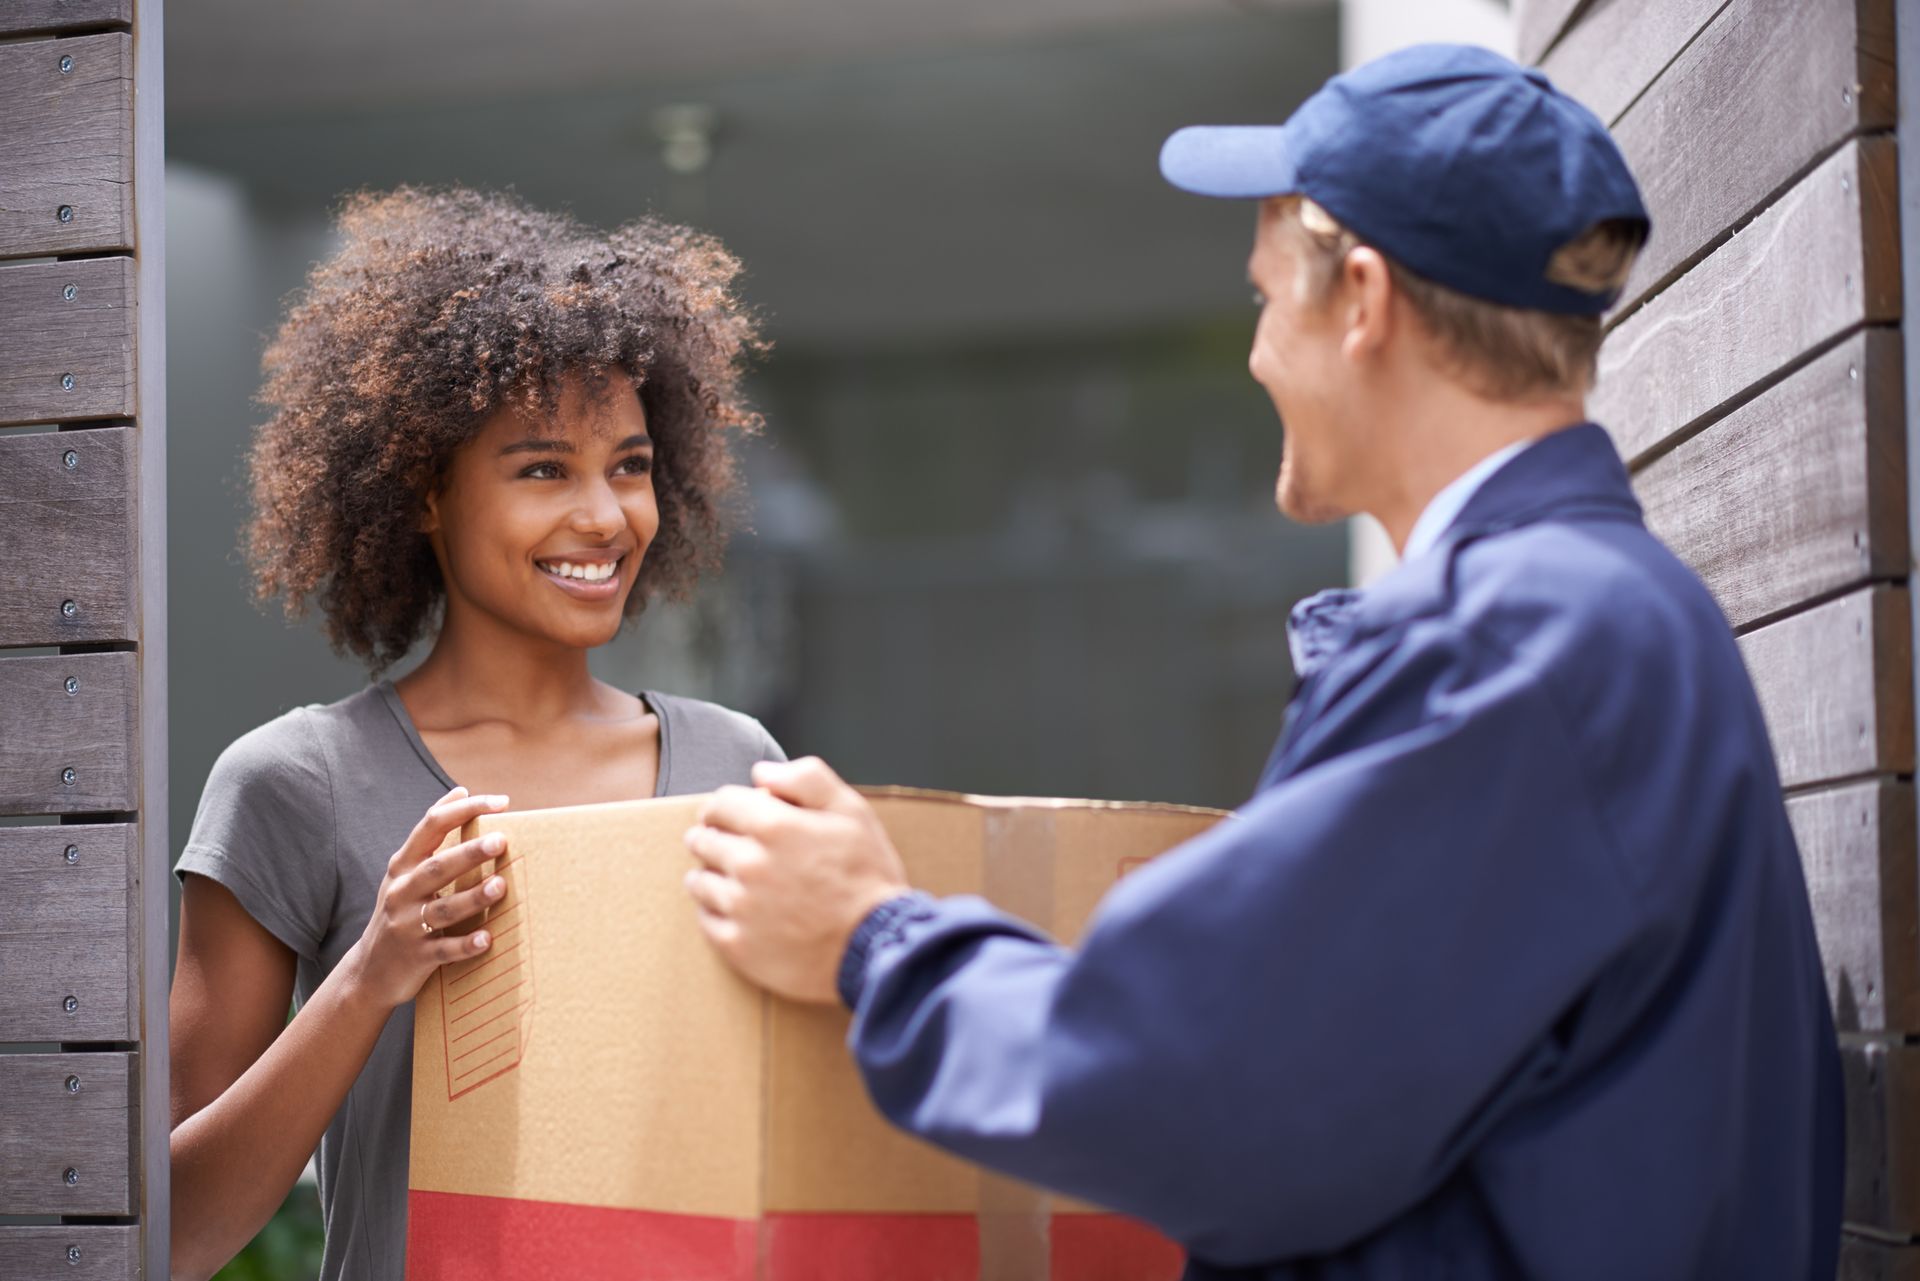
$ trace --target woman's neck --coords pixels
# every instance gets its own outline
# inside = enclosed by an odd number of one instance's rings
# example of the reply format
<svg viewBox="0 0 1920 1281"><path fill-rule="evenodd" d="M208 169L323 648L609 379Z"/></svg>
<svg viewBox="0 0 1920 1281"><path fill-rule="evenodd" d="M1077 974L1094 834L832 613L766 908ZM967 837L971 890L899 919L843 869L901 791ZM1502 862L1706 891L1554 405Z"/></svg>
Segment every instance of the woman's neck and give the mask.
<svg viewBox="0 0 1920 1281"><path fill-rule="evenodd" d="M578 715L604 716L616 710L608 706L610 691L590 674L586 649L545 642L496 625L490 626L463 611L451 609L426 660L394 684L421 730L452 729L482 721L496 721L523 728L550 728Z"/></svg>

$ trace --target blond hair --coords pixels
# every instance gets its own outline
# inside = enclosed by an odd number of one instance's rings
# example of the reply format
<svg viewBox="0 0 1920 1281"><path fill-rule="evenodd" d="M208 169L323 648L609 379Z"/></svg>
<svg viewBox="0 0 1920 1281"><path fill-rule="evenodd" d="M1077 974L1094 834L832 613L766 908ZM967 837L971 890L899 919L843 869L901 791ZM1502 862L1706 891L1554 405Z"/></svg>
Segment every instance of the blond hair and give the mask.
<svg viewBox="0 0 1920 1281"><path fill-rule="evenodd" d="M1430 281L1386 257L1393 282L1436 340L1448 368L1476 391L1493 399L1518 400L1545 394L1584 394L1592 385L1604 332L1602 318L1521 309L1478 299ZM1643 240L1639 224L1616 220L1599 223L1553 254L1545 277L1553 283L1594 294L1615 292L1624 285ZM1322 302L1330 293L1347 254L1364 242L1315 202L1301 196L1273 202L1272 217L1304 250L1297 286L1303 301Z"/></svg>

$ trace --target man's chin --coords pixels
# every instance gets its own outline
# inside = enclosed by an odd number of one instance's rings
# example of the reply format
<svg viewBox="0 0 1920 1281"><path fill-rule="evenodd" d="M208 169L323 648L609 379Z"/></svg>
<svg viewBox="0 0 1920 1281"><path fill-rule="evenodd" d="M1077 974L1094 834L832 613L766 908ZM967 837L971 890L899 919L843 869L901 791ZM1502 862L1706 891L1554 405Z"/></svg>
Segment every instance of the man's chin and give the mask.
<svg viewBox="0 0 1920 1281"><path fill-rule="evenodd" d="M1307 492L1306 487L1297 483L1287 470L1283 470L1276 486L1275 503L1279 512L1294 522L1309 525L1329 524L1346 518L1354 513Z"/></svg>

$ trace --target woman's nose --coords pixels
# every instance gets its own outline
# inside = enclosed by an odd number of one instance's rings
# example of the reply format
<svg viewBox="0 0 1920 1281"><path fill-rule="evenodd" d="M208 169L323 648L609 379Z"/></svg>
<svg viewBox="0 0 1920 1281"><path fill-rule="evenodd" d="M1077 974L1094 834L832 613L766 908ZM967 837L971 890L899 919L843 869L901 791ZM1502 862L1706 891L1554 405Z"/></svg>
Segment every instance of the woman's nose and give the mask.
<svg viewBox="0 0 1920 1281"><path fill-rule="evenodd" d="M611 536L625 525L625 514L611 485L602 478L596 478L588 482L580 494L573 520L575 529L581 533Z"/></svg>

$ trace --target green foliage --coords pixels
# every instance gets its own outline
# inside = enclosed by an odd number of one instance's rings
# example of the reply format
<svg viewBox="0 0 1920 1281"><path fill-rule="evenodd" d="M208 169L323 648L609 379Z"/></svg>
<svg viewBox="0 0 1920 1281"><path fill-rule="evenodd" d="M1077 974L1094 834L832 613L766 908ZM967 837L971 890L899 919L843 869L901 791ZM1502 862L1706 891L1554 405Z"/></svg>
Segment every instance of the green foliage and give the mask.
<svg viewBox="0 0 1920 1281"><path fill-rule="evenodd" d="M322 1256L323 1226L316 1189L308 1183L296 1184L279 1210L251 1243L214 1277L214 1281L313 1281L318 1276Z"/></svg>

